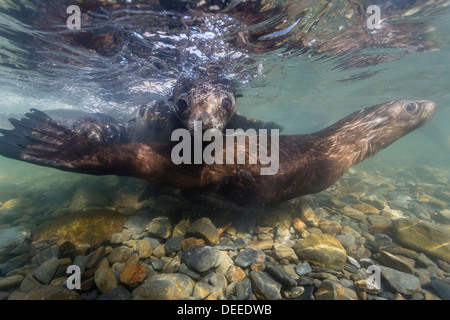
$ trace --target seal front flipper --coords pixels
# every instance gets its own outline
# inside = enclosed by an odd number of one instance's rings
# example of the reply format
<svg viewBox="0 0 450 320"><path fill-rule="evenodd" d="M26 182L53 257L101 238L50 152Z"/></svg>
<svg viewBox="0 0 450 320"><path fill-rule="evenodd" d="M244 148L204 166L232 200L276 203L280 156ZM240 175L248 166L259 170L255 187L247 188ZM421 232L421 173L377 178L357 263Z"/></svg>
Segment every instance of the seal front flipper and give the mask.
<svg viewBox="0 0 450 320"><path fill-rule="evenodd" d="M269 121L265 121L254 119L235 113L231 118L227 125L224 129L243 129L244 131L248 129L253 129L257 130L264 129L278 129L280 132L284 130L284 127L274 122Z"/></svg>
<svg viewBox="0 0 450 320"><path fill-rule="evenodd" d="M99 144L56 122L46 114L36 109L31 109L21 120L13 119L9 119L10 123L15 127L11 130L0 129L0 133L4 135L0 139L0 154L6 157L46 166L58 168L63 170L74 171L79 171L70 162L95 149Z"/></svg>

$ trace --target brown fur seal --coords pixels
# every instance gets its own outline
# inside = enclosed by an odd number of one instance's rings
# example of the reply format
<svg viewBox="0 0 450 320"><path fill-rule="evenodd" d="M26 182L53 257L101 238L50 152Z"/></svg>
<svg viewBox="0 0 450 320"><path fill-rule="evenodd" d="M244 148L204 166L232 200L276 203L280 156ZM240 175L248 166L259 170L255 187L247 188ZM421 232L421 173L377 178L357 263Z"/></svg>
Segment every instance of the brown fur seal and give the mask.
<svg viewBox="0 0 450 320"><path fill-rule="evenodd" d="M171 158L172 145L168 143L129 143L103 144L92 140L60 125L43 113L34 109L21 120L9 119L15 129L11 130L1 129L0 146L0 154L7 157L63 170L98 175L108 175L131 176L162 184L169 185L193 193L227 201L240 205L261 205L277 203L302 195L318 192L327 188L339 179L351 166L372 156L398 139L424 124L433 115L435 108L434 102L428 101L396 100L357 111L332 125L316 133L303 135L279 135L279 171L273 175L261 175L260 170L263 166L260 160L255 164L223 164L175 165ZM238 151L242 147L248 156L248 146L234 144Z"/></svg>

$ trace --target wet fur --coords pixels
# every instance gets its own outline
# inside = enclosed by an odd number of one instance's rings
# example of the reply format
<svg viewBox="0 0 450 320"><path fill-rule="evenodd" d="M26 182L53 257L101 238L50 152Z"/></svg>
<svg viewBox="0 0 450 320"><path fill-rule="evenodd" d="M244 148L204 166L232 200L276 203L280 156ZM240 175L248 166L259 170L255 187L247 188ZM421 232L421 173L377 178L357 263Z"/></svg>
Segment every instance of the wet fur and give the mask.
<svg viewBox="0 0 450 320"><path fill-rule="evenodd" d="M171 160L171 145L167 143L142 143L100 144L58 124L41 112L33 110L21 120L10 119L15 129L11 130L0 130L4 136L0 138L0 154L7 157L63 170L99 175L106 175L110 174L135 177L181 189L190 194L196 194L232 202L239 206L248 205L263 205L277 203L302 195L318 192L327 188L335 182L353 165L364 160L425 123L434 114L434 103L427 101L416 101L419 110L414 115L405 110L409 100L397 100L360 110L344 118L333 125L316 133L305 135L283 135L279 137L279 170L277 174L265 176L260 175L261 164L251 165L224 164L202 165L174 165Z"/></svg>

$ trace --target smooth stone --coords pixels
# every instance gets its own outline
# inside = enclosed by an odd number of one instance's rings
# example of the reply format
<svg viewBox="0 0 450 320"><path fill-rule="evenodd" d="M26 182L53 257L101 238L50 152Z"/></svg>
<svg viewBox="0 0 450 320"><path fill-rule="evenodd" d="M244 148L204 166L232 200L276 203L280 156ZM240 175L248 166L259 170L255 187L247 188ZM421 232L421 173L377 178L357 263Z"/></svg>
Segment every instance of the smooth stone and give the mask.
<svg viewBox="0 0 450 320"><path fill-rule="evenodd" d="M312 227L317 227L318 225L319 220L316 216L314 212L307 202L301 202L300 209L301 211L300 218L307 226Z"/></svg>
<svg viewBox="0 0 450 320"><path fill-rule="evenodd" d="M199 280L202 278L202 274L199 273L194 271L187 266L186 264L182 263L179 267L178 272L186 275L195 280Z"/></svg>
<svg viewBox="0 0 450 320"><path fill-rule="evenodd" d="M377 195L373 194L366 194L366 195L360 198L360 200L374 207L379 210L381 210L386 206L386 202L384 199L380 199Z"/></svg>
<svg viewBox="0 0 450 320"><path fill-rule="evenodd" d="M179 273L174 274L163 274L155 275L144 281L142 285L133 290L132 296L138 296L150 300L179 300L188 298L193 292L195 282L186 275Z"/></svg>
<svg viewBox="0 0 450 320"><path fill-rule="evenodd" d="M367 219L369 222L371 226L378 225L387 225L391 223L391 220L381 215L369 215Z"/></svg>
<svg viewBox="0 0 450 320"><path fill-rule="evenodd" d="M83 256L79 255L81 256L76 256L73 261L73 265L75 265L79 267L81 272L84 272L86 268L87 256Z"/></svg>
<svg viewBox="0 0 450 320"><path fill-rule="evenodd" d="M232 259L229 255L222 251L220 252L220 256L218 259L219 266L216 268L216 272L221 274L224 275L228 275L226 274L230 271L229 270L234 263Z"/></svg>
<svg viewBox="0 0 450 320"><path fill-rule="evenodd" d="M43 284L49 284L53 278L60 264L59 263L58 259L54 257L46 261L37 268L34 270L33 275L37 280Z"/></svg>
<svg viewBox="0 0 450 320"><path fill-rule="evenodd" d="M124 287L120 285L115 288L101 295L96 299L99 300L126 300L130 299L131 295L131 293Z"/></svg>
<svg viewBox="0 0 450 320"><path fill-rule="evenodd" d="M275 246L274 255L278 260L285 259L286 259L291 262L295 262L294 263L298 261L298 256L296 255L294 250L290 247L286 245L282 244L281 245L277 245Z"/></svg>
<svg viewBox="0 0 450 320"><path fill-rule="evenodd" d="M356 209L367 214L379 214L380 210L377 208L369 204L365 203L359 203L352 206Z"/></svg>
<svg viewBox="0 0 450 320"><path fill-rule="evenodd" d="M128 229L133 229L135 232L139 233L144 232L146 227L155 217L155 215L147 211L142 211L128 218L126 222L125 222L123 226Z"/></svg>
<svg viewBox="0 0 450 320"><path fill-rule="evenodd" d="M356 244L356 240L355 236L351 233L347 233L340 235L336 236L336 238L342 245L346 249Z"/></svg>
<svg viewBox="0 0 450 320"><path fill-rule="evenodd" d="M366 215L362 212L352 207L348 206L345 207L339 210L340 213L352 219L359 221L364 220L366 217Z"/></svg>
<svg viewBox="0 0 450 320"><path fill-rule="evenodd" d="M128 287L130 288L134 288L135 287L145 279L147 272L145 265L143 263L134 261L128 261L130 262L126 262L120 274L120 282L124 284Z"/></svg>
<svg viewBox="0 0 450 320"><path fill-rule="evenodd" d="M80 296L76 291L61 287L49 285L44 285L32 290L23 297L23 300L80 300Z"/></svg>
<svg viewBox="0 0 450 320"><path fill-rule="evenodd" d="M304 262L304 263L296 265L295 269L295 273L296 271L297 275L302 276L307 274L313 271L309 263L308 262Z"/></svg>
<svg viewBox="0 0 450 320"><path fill-rule="evenodd" d="M397 256L388 252L381 250L378 256L374 257L377 260L382 264L388 267L394 268L394 269L411 274L414 274L415 261L412 259L405 257L401 256Z"/></svg>
<svg viewBox="0 0 450 320"><path fill-rule="evenodd" d="M309 262L320 266L340 270L344 268L346 260L346 251L339 241L333 236L325 234L320 234L318 235L311 235L307 238L299 241L294 245L293 249L300 258L305 259Z"/></svg>
<svg viewBox="0 0 450 320"><path fill-rule="evenodd" d="M316 290L315 296L316 300L352 300L352 297L349 297L344 287L338 282L333 280L325 279L321 284L317 291Z"/></svg>
<svg viewBox="0 0 450 320"><path fill-rule="evenodd" d="M204 272L214 267L216 263L219 256L220 251L216 248L202 245L197 245L188 248L183 251L181 258L184 263L190 268L198 272Z"/></svg>
<svg viewBox="0 0 450 320"><path fill-rule="evenodd" d="M215 272L208 274L206 277L201 280L203 282L210 283L213 287L217 288L224 289L227 287L227 281L226 277L221 274Z"/></svg>
<svg viewBox="0 0 450 320"><path fill-rule="evenodd" d="M94 251L90 253L87 257L87 259L85 265L87 269L95 268L98 264L103 258L105 254L106 250L107 249L103 246L100 246Z"/></svg>
<svg viewBox="0 0 450 320"><path fill-rule="evenodd" d="M420 252L419 257L416 258L416 262L417 266L422 267L437 267L436 263L435 263L425 255L422 252L421 254Z"/></svg>
<svg viewBox="0 0 450 320"><path fill-rule="evenodd" d="M274 244L274 243L273 239L269 238L271 239L266 239L258 241L249 241L246 246L246 248L256 248L262 250L269 250L273 248Z"/></svg>
<svg viewBox="0 0 450 320"><path fill-rule="evenodd" d="M228 270L226 274L226 278L230 283L245 279L246 275L244 271L239 267L232 265Z"/></svg>
<svg viewBox="0 0 450 320"><path fill-rule="evenodd" d="M171 233L171 225L170 220L166 217L156 217L147 225L146 229L150 236L156 237L162 239L167 239L170 237Z"/></svg>
<svg viewBox="0 0 450 320"><path fill-rule="evenodd" d="M154 249L152 254L154 254L152 255L158 258L161 258L166 255L165 249L164 245L161 244L159 245Z"/></svg>
<svg viewBox="0 0 450 320"><path fill-rule="evenodd" d="M101 293L105 293L117 287L117 280L112 270L109 266L109 264L105 257L99 264L94 276L94 282L97 288Z"/></svg>
<svg viewBox="0 0 450 320"><path fill-rule="evenodd" d="M284 267L278 264L273 263L270 263L266 264L265 272L269 273L271 275L279 282L284 285L289 287L293 287L297 286L296 280L288 273L285 271Z"/></svg>
<svg viewBox="0 0 450 320"><path fill-rule="evenodd" d="M294 227L295 232L300 234L307 229L307 226L301 219L297 218L293 218L292 223L293 229Z"/></svg>
<svg viewBox="0 0 450 320"><path fill-rule="evenodd" d="M0 229L0 260L2 257L2 251L11 250L15 247L23 243L23 241L29 237L30 233L18 227L10 227L12 228Z"/></svg>
<svg viewBox="0 0 450 320"><path fill-rule="evenodd" d="M248 248L241 250L238 254L235 259L235 264L243 268L247 268L248 267L253 263L264 263L264 262L266 258L266 254L262 251L260 249L254 248Z"/></svg>
<svg viewBox="0 0 450 320"><path fill-rule="evenodd" d="M37 227L33 232L33 240L36 241L50 239L57 239L58 243L66 241L70 241L77 246L87 244L93 249L103 242L109 239L112 234L119 232L123 229L123 225L125 218L120 212L104 209L89 209L82 211L73 213L69 215L49 221L45 222Z"/></svg>
<svg viewBox="0 0 450 320"><path fill-rule="evenodd" d="M211 285L207 283L203 282L198 282L194 287L192 297L193 295L193 298L201 300L206 298L207 297L214 291L214 287Z"/></svg>
<svg viewBox="0 0 450 320"><path fill-rule="evenodd" d="M176 252L181 250L181 245L183 238L184 237L179 236L175 236L171 238L165 243L165 251L168 255L169 254L173 252Z"/></svg>
<svg viewBox="0 0 450 320"><path fill-rule="evenodd" d="M133 246L133 250L138 253L138 255L140 259L144 259L150 257L153 252L153 249L150 242L148 240L144 239L140 240L138 240Z"/></svg>
<svg viewBox="0 0 450 320"><path fill-rule="evenodd" d="M7 277L1 278L0 279L0 291L2 291L7 290L12 288L17 287L20 285L24 278L22 275L15 275Z"/></svg>
<svg viewBox="0 0 450 320"><path fill-rule="evenodd" d="M88 188L90 189L84 188L78 188L74 193L71 201L69 207L70 211L75 212L83 209L87 207L104 207L108 205L108 202L104 194L94 189Z"/></svg>
<svg viewBox="0 0 450 320"><path fill-rule="evenodd" d="M393 223L393 232L398 242L413 249L423 252L432 256L450 263L450 246L448 245L450 242L450 226L443 226L424 221L407 218L394 220Z"/></svg>
<svg viewBox="0 0 450 320"><path fill-rule="evenodd" d="M207 245L216 245L219 241L219 234L217 228L213 224L209 218L204 217L199 219L198 219L191 224L188 228L186 232L186 237L192 237L204 239Z"/></svg>
<svg viewBox="0 0 450 320"><path fill-rule="evenodd" d="M341 233L342 227L338 221L328 220L322 220L324 221L320 221L318 224L319 229L323 232L332 235L337 235Z"/></svg>
<svg viewBox="0 0 450 320"><path fill-rule="evenodd" d="M205 244L205 240L201 239L198 239L194 237L190 237L183 239L181 243L181 249L184 250L188 248L189 247L197 245L203 245Z"/></svg>
<svg viewBox="0 0 450 320"><path fill-rule="evenodd" d="M74 259L77 253L77 249L75 245L70 241L65 241L65 242L60 245L62 246L59 246L59 256L60 258L64 258L68 257L69 258Z"/></svg>
<svg viewBox="0 0 450 320"><path fill-rule="evenodd" d="M23 292L27 293L34 289L35 289L39 287L43 285L33 277L32 274L27 274L23 280L20 285L20 291Z"/></svg>
<svg viewBox="0 0 450 320"><path fill-rule="evenodd" d="M263 271L251 271L249 274L249 278L251 282L253 292L258 296L263 299L268 300L277 300L280 293L281 288L281 284L273 279L271 275Z"/></svg>
<svg viewBox="0 0 450 320"><path fill-rule="evenodd" d="M406 273L388 267L380 266L381 275L386 282L390 288L401 294L408 295L412 295L412 294L421 290L421 287L419 279L413 275Z"/></svg>
<svg viewBox="0 0 450 320"><path fill-rule="evenodd" d="M250 300L252 297L252 287L251 282L249 278L245 278L245 279L238 281L235 286L236 296L237 300Z"/></svg>
<svg viewBox="0 0 450 320"><path fill-rule="evenodd" d="M431 286L440 298L444 300L450 300L450 285L447 284L447 283L437 280L432 280L430 283Z"/></svg>
<svg viewBox="0 0 450 320"><path fill-rule="evenodd" d="M127 230L126 229L121 232L112 234L110 238L110 243L114 244L118 244L129 240L131 238L132 232L133 231Z"/></svg>
<svg viewBox="0 0 450 320"><path fill-rule="evenodd" d="M128 247L122 246L121 247L117 247L113 249L112 249L107 258L109 262L111 265L115 263L123 263L127 261L133 253L133 249L132 249Z"/></svg>

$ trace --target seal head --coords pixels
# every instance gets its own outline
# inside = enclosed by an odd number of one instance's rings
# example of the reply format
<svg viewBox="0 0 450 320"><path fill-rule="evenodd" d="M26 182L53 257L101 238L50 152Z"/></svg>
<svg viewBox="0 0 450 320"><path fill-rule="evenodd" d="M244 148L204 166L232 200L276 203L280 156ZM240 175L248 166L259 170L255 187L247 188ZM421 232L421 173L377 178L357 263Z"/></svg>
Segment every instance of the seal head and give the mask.
<svg viewBox="0 0 450 320"><path fill-rule="evenodd" d="M236 105L234 88L231 81L208 76L204 75L194 79L183 78L178 81L174 89L172 98L173 102L172 109L187 129L193 134L194 130L194 123L197 121L202 121L202 131L215 128L222 132L225 127L235 112Z"/></svg>

